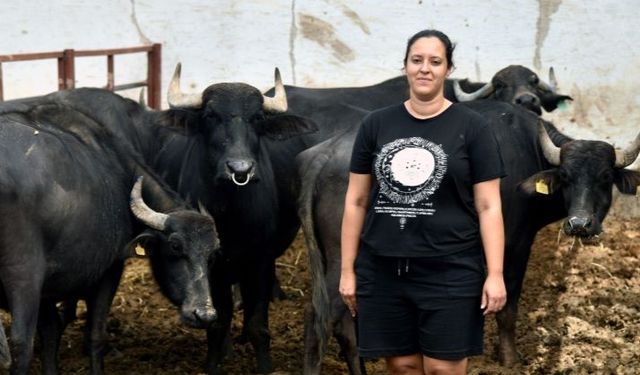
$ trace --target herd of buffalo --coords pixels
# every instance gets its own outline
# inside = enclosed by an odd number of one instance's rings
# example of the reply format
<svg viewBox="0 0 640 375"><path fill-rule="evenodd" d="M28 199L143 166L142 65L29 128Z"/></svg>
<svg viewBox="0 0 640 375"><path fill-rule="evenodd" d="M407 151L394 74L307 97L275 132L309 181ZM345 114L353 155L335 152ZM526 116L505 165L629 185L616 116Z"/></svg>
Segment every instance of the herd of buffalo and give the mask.
<svg viewBox="0 0 640 375"><path fill-rule="evenodd" d="M65 326L74 319L77 300L86 301L87 313L84 347L89 357L91 374L104 374L103 356L107 350L107 318L127 257L148 256L155 279L164 295L176 306L183 324L207 330L206 373L218 375L230 344L230 330L234 307L234 285L241 292L243 315L242 334L254 347L257 373L272 373L268 308L278 288L274 260L285 252L302 226L309 254L313 295L305 307L305 343L304 374L320 374L323 355L332 336L336 338L352 375L366 373L357 353L354 323L338 293L340 269L340 227L352 144L361 119L372 110L403 101L408 97L408 85L403 75L369 87L313 89L283 85L278 69L275 73L275 87L266 93L244 83L216 83L199 93L183 93L180 88L180 64L168 89L169 110L156 111L106 90L86 88L55 92L44 96L0 103L0 306L11 313L10 337L0 328L0 364L15 374L29 373L36 333L41 341L42 373L58 374L57 351ZM446 81L445 96L482 114L487 119L499 143L507 174L500 182L506 239L504 271L508 295L508 305L497 315L500 363L510 367L518 362L515 333L518 302L534 236L542 227L564 218L564 232L583 238L597 237L611 204L613 184L623 194L636 194L640 173L627 168L640 153L640 134L624 149L617 149L607 142L572 139L540 117L543 111L553 111L571 97L559 94L552 69L547 83L526 67L512 65L496 73L489 83L455 80Z"/></svg>

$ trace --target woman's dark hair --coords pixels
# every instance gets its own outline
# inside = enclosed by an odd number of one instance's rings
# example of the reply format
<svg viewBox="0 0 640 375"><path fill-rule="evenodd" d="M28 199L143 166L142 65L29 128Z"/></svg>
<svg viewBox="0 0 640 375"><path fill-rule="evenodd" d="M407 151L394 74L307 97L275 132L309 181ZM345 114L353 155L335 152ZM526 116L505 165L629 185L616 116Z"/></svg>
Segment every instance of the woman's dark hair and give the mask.
<svg viewBox="0 0 640 375"><path fill-rule="evenodd" d="M451 69L454 67L453 58L453 52L455 48L455 44L452 43L447 35L440 31L433 29L426 29L419 32L415 34L408 40L404 60L402 65L406 67L409 52L412 45L419 39L425 37L435 37L439 39L444 45L446 50L447 68Z"/></svg>

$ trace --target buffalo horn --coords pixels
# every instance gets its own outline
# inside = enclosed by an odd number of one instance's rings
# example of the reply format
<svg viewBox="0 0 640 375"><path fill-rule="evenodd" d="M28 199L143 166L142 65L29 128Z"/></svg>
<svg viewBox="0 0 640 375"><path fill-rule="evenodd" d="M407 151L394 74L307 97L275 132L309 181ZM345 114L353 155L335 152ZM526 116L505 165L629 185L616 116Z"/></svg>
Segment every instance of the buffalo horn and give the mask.
<svg viewBox="0 0 640 375"><path fill-rule="evenodd" d="M144 201L141 194L142 186L142 176L137 179L132 189L130 200L130 206L133 213L141 222L154 229L161 231L165 230L165 224L169 215L157 212L148 207Z"/></svg>
<svg viewBox="0 0 640 375"><path fill-rule="evenodd" d="M538 121L538 134L541 147L544 155L547 160L551 165L558 166L560 165L560 147L555 146L549 136L546 130L542 121Z"/></svg>
<svg viewBox="0 0 640 375"><path fill-rule="evenodd" d="M202 203L201 201L198 201L198 205L199 211L201 214L210 218L213 219L212 215L210 214L206 208Z"/></svg>
<svg viewBox="0 0 640 375"><path fill-rule="evenodd" d="M640 133L639 133L633 143L623 150L616 149L615 152L616 156L615 167L620 168L624 168L628 166L634 162L638 156L640 149Z"/></svg>
<svg viewBox="0 0 640 375"><path fill-rule="evenodd" d="M279 113L286 112L288 108L287 100L284 86L282 82L281 76L278 68L275 68L275 92L274 97L268 97L263 95L264 102L263 103L263 108L266 112Z"/></svg>
<svg viewBox="0 0 640 375"><path fill-rule="evenodd" d="M146 107L145 95L145 91L144 87L140 90L139 97L139 104L144 107L146 108L147 106Z"/></svg>
<svg viewBox="0 0 640 375"><path fill-rule="evenodd" d="M558 87L558 85L557 81L553 67L550 67L549 70L549 81L550 87L552 92L556 92Z"/></svg>
<svg viewBox="0 0 640 375"><path fill-rule="evenodd" d="M200 108L202 104L202 94L183 94L180 89L181 62L177 64L177 65L170 83L167 98L168 103L171 108Z"/></svg>
<svg viewBox="0 0 640 375"><path fill-rule="evenodd" d="M539 81L538 85L545 90L550 91L548 92L556 93L557 89L557 82L554 71L553 67L550 67L549 72L549 83L544 82L543 80L539 80Z"/></svg>
<svg viewBox="0 0 640 375"><path fill-rule="evenodd" d="M454 80L453 84L454 92L456 97L459 102L466 102L471 101L489 96L494 90L492 83L490 82L484 85L484 86L472 93L467 93L463 91L459 84L459 80Z"/></svg>

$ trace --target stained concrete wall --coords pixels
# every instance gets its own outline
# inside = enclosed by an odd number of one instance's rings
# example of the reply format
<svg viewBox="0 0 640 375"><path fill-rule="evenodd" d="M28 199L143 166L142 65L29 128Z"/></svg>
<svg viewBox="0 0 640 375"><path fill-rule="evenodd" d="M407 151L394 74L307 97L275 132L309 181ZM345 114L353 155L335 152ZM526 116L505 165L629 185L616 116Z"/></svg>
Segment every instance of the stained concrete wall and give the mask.
<svg viewBox="0 0 640 375"><path fill-rule="evenodd" d="M544 77L551 66L555 69L562 91L576 99L566 110L544 115L570 136L592 139L604 139L621 146L627 145L640 130L640 38L639 3L635 0L583 1L579 0L453 1L436 0L360 1L322 0L178 0L168 1L146 0L24 0L20 1L0 0L2 19L0 23L0 54L51 51L67 48L90 49L123 47L158 42L163 44L163 88L166 88L175 64L183 62L183 86L185 90L200 91L210 83L222 81L244 81L264 90L271 86L274 66L281 69L285 83L315 87L368 85L400 74L406 39L421 28L438 28L447 33L457 44L455 55L456 69L453 76L486 82L498 70L512 63L530 67ZM55 90L57 86L55 63L45 61L34 63L3 63L5 98L11 98L35 95ZM106 82L106 63L104 58L83 58L76 61L77 86L103 86ZM146 76L144 55L128 55L116 58L116 84L140 80ZM623 215L640 216L638 197L627 197L614 205L614 210ZM135 98L137 91L122 93Z"/></svg>

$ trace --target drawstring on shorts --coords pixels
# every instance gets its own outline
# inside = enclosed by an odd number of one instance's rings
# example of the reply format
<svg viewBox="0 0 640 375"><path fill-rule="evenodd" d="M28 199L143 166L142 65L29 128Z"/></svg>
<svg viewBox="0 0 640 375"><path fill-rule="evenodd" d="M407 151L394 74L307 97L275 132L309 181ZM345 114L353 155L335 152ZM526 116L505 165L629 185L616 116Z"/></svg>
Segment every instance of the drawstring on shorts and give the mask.
<svg viewBox="0 0 640 375"><path fill-rule="evenodd" d="M402 258L398 259L397 268L397 270L398 276L402 276L402 264L404 260L404 272L406 275L409 271L409 263L410 259L408 258L400 259Z"/></svg>

